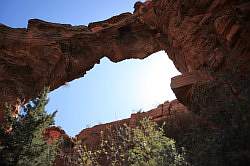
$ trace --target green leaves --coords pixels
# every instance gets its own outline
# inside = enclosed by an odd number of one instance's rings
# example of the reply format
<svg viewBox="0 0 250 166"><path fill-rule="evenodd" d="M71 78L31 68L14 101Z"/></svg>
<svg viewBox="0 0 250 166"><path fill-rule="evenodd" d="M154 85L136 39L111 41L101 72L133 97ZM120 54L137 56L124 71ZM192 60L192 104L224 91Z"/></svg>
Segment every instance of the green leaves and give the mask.
<svg viewBox="0 0 250 166"><path fill-rule="evenodd" d="M186 161L185 163L184 155L178 153L175 147L175 141L165 136L163 131L162 128L158 128L156 123L149 120L149 119L146 118L141 121L140 122L139 126L134 129L132 129L133 133L133 140L134 144L133 148L129 150L129 161L130 165L137 166L145 165L146 166L151 166L178 165L187 165Z"/></svg>
<svg viewBox="0 0 250 166"><path fill-rule="evenodd" d="M106 131L101 133L101 141L98 149L90 151L84 146L84 148L78 148L78 150L82 151L80 157L82 160L84 157L84 164L78 164L82 165L94 166L99 165L124 166L130 165L131 166L181 166L188 165L184 157L184 153L179 153L175 146L175 141L165 136L163 129L158 127L156 123L147 118L141 120L136 128L131 128L126 125L110 128ZM79 145L83 144L78 142L77 146L80 147Z"/></svg>

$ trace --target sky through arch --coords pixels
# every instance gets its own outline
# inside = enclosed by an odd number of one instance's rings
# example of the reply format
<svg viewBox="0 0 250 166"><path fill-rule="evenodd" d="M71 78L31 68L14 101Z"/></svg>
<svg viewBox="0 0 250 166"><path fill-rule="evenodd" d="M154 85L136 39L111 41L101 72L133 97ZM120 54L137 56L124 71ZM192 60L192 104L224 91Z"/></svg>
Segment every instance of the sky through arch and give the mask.
<svg viewBox="0 0 250 166"><path fill-rule="evenodd" d="M160 104L167 100L172 100L176 98L170 87L170 78L179 74L179 73L165 52L161 51L150 56L142 60L127 60L117 63L112 63L109 59L105 58L102 59L100 64L95 66L92 70L88 71L84 77L71 82L50 93L50 101L47 107L49 111L55 110L59 111L56 118L56 123L61 126L71 135L77 134L81 129L101 123L106 123L112 121L130 117L130 114L140 110L147 111L158 106Z"/></svg>

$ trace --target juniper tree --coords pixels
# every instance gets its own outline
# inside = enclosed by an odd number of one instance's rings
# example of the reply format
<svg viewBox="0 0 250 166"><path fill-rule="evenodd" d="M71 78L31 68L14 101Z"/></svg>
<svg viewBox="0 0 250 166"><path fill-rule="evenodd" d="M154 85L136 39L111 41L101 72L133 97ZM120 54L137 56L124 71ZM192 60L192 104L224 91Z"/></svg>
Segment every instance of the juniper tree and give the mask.
<svg viewBox="0 0 250 166"><path fill-rule="evenodd" d="M27 104L23 106L20 113L15 117L11 114L12 112L11 106L6 105L4 117L4 122L0 128L0 165L28 165L26 166L47 165L45 166L52 165L56 155L58 140L51 143L46 142L44 135L44 130L54 124L54 119L56 112L49 114L45 111L45 107L48 101L47 97L48 89L47 87L39 96L38 98L32 100Z"/></svg>

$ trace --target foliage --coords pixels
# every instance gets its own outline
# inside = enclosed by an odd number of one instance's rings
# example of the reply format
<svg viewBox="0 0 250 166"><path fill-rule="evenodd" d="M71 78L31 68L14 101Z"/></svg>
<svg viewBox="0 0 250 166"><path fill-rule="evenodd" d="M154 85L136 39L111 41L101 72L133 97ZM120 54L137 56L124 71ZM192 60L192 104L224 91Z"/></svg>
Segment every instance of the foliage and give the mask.
<svg viewBox="0 0 250 166"><path fill-rule="evenodd" d="M84 145L79 151L78 147L78 153L80 150L80 157L81 165L96 166L100 165L123 166L131 165L132 166L181 166L188 165L184 158L184 151L180 153L177 150L175 146L175 141L165 136L162 127L159 128L156 123L151 121L147 117L138 123L140 124L135 128L128 127L127 125L120 127L111 128L107 131L102 133L102 137L99 148L92 151L88 150Z"/></svg>
<svg viewBox="0 0 250 166"><path fill-rule="evenodd" d="M12 116L12 110L11 106L6 106L5 113L5 119L3 124L1 124L0 131L0 165L17 165L34 166L39 165L43 166L51 165L55 159L56 154L57 150L57 140L51 143L47 143L45 139L43 134L46 128L54 124L55 111L53 114L47 114L45 111L45 106L48 100L47 97L48 89L45 89L43 93L41 93L39 97L31 101L27 104L23 106L22 111L16 116Z"/></svg>
<svg viewBox="0 0 250 166"><path fill-rule="evenodd" d="M129 151L129 161L132 165L136 166L145 165L153 166L155 165L160 166L167 165L172 166L183 165L187 165L187 164L184 160L184 155L178 153L176 148L175 146L175 142L174 140L164 136L164 133L162 128L157 129L157 124L154 122L147 120L149 119L145 119L140 122L140 126L134 129L133 128L133 133L132 142L134 143L134 147L130 150Z"/></svg>

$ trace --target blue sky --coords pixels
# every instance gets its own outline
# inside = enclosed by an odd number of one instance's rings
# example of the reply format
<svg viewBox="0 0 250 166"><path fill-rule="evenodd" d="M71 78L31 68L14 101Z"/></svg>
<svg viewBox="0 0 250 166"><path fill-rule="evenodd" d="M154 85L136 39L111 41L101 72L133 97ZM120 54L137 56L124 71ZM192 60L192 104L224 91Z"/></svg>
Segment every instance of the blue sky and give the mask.
<svg viewBox="0 0 250 166"><path fill-rule="evenodd" d="M170 78L179 74L172 63L164 52L158 52L143 60L127 60L116 64L111 62L106 58L102 59L100 64L97 65L82 78L74 80L67 85L59 88L49 94L50 101L46 108L49 113L58 110L56 120L56 124L62 127L69 135L73 136L80 132L84 128L92 126L99 123L104 123L129 117L131 113L139 111L141 109L145 111L155 107L163 102L167 100L173 100L175 97L170 88ZM90 22L99 21L124 12L132 12L135 0L124 0L120 1L114 0L104 0L106 1L94 0L89 1L83 0L2 0L0 8L0 23L13 27L26 27L28 19L36 18L52 22L65 23L75 25L86 25Z"/></svg>

